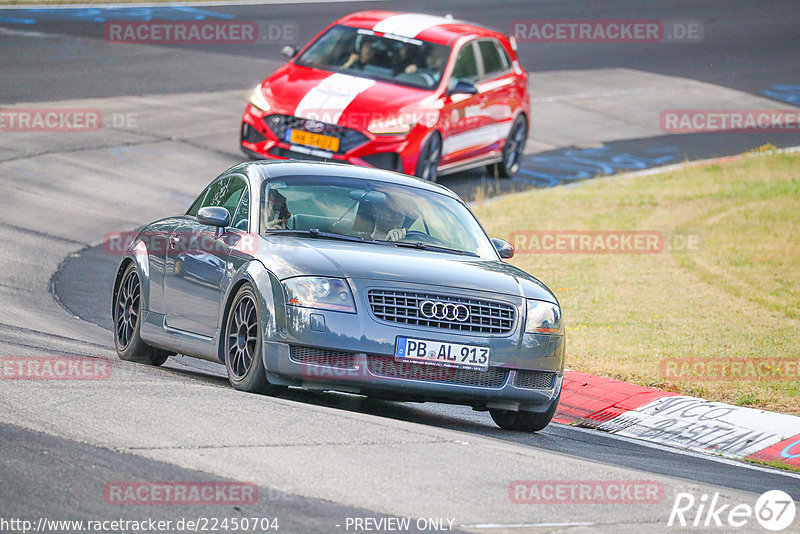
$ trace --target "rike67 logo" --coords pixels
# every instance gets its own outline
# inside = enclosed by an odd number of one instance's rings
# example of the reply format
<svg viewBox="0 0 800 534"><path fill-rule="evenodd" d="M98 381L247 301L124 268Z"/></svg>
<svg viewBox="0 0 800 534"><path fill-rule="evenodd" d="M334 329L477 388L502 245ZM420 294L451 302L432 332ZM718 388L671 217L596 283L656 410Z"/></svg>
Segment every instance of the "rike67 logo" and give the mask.
<svg viewBox="0 0 800 534"><path fill-rule="evenodd" d="M796 513L796 506L790 495L780 490L770 490L759 496L754 507L747 503L731 504L720 504L720 495L716 492L711 496L704 494L697 498L693 493L683 492L677 493L668 521L668 526L709 528L720 527L728 531L749 526L752 530L754 518L765 530L777 532L792 527Z"/></svg>

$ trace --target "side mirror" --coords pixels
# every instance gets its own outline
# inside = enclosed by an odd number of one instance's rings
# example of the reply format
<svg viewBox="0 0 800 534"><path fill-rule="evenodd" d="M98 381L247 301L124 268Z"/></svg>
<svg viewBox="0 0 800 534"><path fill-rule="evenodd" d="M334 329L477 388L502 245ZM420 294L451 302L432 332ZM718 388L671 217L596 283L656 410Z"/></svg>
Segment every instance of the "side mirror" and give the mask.
<svg viewBox="0 0 800 534"><path fill-rule="evenodd" d="M298 51L296 48L290 45L286 45L281 48L280 51L281 56L288 60L293 59L296 55Z"/></svg>
<svg viewBox="0 0 800 534"><path fill-rule="evenodd" d="M204 207L199 209L197 216L197 220L200 224L212 226L219 228L224 228L230 225L230 215L227 209L222 207Z"/></svg>
<svg viewBox="0 0 800 534"><path fill-rule="evenodd" d="M497 238L492 238L491 240L494 247L502 259L513 258L515 251L514 246L504 240Z"/></svg>
<svg viewBox="0 0 800 534"><path fill-rule="evenodd" d="M447 95L459 94L477 94L478 92L477 87L473 83L463 79L459 79L455 85L452 89L448 90Z"/></svg>

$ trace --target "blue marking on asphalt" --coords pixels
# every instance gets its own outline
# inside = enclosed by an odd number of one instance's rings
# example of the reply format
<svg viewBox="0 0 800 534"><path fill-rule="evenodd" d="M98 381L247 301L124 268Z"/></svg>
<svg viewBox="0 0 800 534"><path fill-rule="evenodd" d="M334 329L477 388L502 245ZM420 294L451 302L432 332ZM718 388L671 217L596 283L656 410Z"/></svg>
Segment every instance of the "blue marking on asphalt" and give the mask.
<svg viewBox="0 0 800 534"><path fill-rule="evenodd" d="M0 23L19 24L34 24L41 21L50 20L77 22L90 22L101 23L109 21L192 20L221 19L235 19L234 15L200 8L183 6L160 6L154 7L87 8L75 8L61 9L39 8L7 10L0 9Z"/></svg>
<svg viewBox="0 0 800 534"><path fill-rule="evenodd" d="M771 88L766 90L762 90L761 93L768 97L783 101L793 105L800 105L800 85L776 85Z"/></svg>
<svg viewBox="0 0 800 534"><path fill-rule="evenodd" d="M640 170L674 161L677 157L678 149L674 147L663 147L647 150L645 155L638 155L627 152L618 152L609 147L567 150L558 154L542 156L526 156L524 166L517 173L526 177L518 176L514 180L544 187L550 187L579 180L587 179L599 175L609 175L621 170Z"/></svg>
<svg viewBox="0 0 800 534"><path fill-rule="evenodd" d="M6 17L0 16L0 23L21 24L34 24L38 21L35 19L28 18L10 17Z"/></svg>
<svg viewBox="0 0 800 534"><path fill-rule="evenodd" d="M790 454L790 450L794 447L800 444L800 440L797 440L784 448L781 452L781 457L789 459L800 458L800 452L797 454Z"/></svg>

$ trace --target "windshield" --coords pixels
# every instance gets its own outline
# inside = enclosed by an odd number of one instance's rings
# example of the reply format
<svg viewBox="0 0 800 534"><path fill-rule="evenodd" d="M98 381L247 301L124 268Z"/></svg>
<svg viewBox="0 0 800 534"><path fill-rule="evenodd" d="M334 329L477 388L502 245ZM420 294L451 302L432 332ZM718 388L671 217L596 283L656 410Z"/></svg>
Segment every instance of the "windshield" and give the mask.
<svg viewBox="0 0 800 534"><path fill-rule="evenodd" d="M313 68L347 73L420 88L433 89L439 85L450 51L449 47L420 40L387 34L377 35L372 31L339 25L333 27L313 43L297 60L297 64Z"/></svg>
<svg viewBox="0 0 800 534"><path fill-rule="evenodd" d="M443 194L395 184L375 182L353 178L313 177L291 177L264 183L261 228L262 234L308 232L316 237L334 234L368 242L406 246L414 245L432 250L476 255L488 259L498 259L493 247L471 212L460 202Z"/></svg>

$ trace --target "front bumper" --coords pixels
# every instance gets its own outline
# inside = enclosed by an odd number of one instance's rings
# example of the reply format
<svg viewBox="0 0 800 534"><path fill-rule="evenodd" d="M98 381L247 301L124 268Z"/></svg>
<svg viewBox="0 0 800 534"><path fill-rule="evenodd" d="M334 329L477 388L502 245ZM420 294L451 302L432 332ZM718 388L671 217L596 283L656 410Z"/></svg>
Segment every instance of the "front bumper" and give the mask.
<svg viewBox="0 0 800 534"><path fill-rule="evenodd" d="M284 343L269 342L264 345L263 359L272 383L318 390L331 390L380 397L395 400L424 402L429 401L468 405L478 410L499 409L541 412L547 410L552 402L557 399L562 386L563 372L541 373L553 375L549 387L526 387L522 385L525 370L491 368L487 373L502 377L497 386L475 385L467 383L469 379L459 384L457 375L463 370L406 363L402 365L396 364L392 357L351 353L347 366L303 362L292 358L292 346ZM408 366L415 366L420 370L408 371Z"/></svg>
<svg viewBox="0 0 800 534"><path fill-rule="evenodd" d="M266 117L278 114L273 111L265 112L248 104L243 116L240 133L240 148L249 156L258 158L283 160L294 159L317 161L330 161L384 169L413 175L416 169L420 148L428 129L418 125L405 135L374 135L361 128L356 129L363 137L363 141L341 152L331 152L310 147L293 144L278 136L267 124Z"/></svg>
<svg viewBox="0 0 800 534"><path fill-rule="evenodd" d="M376 318L367 302L366 293L377 286L375 281L350 281L358 309L356 314L288 306L276 311L276 317L285 316L285 321L277 320L276 337L264 343L263 359L271 382L310 389L333 390L411 401L433 401L469 405L477 409L501 408L510 410L545 411L559 395L563 376L564 336L557 334L526 334L521 331L524 324L524 299L473 291L463 296L501 301L516 308L516 318L512 330L505 334L476 334L387 322ZM394 361L395 342L399 336L485 346L491 349L489 370L478 371ZM392 284L398 288L420 290L418 285Z"/></svg>

